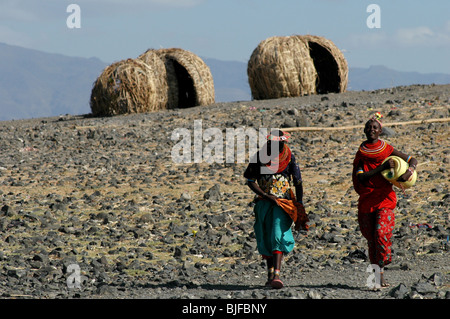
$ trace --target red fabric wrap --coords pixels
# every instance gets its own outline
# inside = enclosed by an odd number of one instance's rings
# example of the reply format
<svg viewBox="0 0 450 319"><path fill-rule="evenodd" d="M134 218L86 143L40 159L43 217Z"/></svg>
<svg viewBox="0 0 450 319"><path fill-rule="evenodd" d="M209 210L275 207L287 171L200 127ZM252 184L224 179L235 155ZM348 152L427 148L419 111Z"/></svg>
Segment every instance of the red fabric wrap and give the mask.
<svg viewBox="0 0 450 319"><path fill-rule="evenodd" d="M381 174L381 173L374 176L364 183L359 182L356 172L358 167L360 167L366 172L372 170L381 165L384 159L391 155L393 151L393 147L382 140L379 140L375 143L371 144L364 142L360 147L356 154L353 164L353 170L352 179L355 190L359 195L358 211L361 213L369 213L374 212L382 208L395 209L397 200L395 191L393 190L392 185Z"/></svg>
<svg viewBox="0 0 450 319"><path fill-rule="evenodd" d="M290 162L291 158L291 150L285 143L284 146L278 157L270 160L270 162L266 164L267 168L269 168L274 174L277 173L284 171Z"/></svg>
<svg viewBox="0 0 450 319"><path fill-rule="evenodd" d="M358 221L362 235L367 239L369 248L369 259L372 264L376 264L382 267L390 263L392 258L391 245L392 232L394 227L395 221L394 211L397 201L396 194L391 185L380 173L371 177L368 181L361 183L357 177L357 172L358 168L362 168L365 173L380 166L385 159L392 154L394 147L379 139L376 143L370 144L366 142L361 145L355 157L353 164L353 172L352 177L355 190L359 195L358 212Z"/></svg>

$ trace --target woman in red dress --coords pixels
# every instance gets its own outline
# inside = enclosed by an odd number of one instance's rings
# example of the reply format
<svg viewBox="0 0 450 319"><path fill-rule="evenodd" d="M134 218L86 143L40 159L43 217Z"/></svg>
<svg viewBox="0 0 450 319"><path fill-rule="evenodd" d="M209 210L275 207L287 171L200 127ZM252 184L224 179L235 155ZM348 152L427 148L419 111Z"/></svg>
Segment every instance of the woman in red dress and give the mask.
<svg viewBox="0 0 450 319"><path fill-rule="evenodd" d="M389 286L384 277L384 271L383 267L391 262L392 258L391 246L392 242L391 240L395 222L394 210L396 206L397 200L396 194L391 185L380 173L386 169L394 168L394 160L389 160L384 163L382 163L388 156L397 156L403 159L409 163L409 169L401 176L396 181L403 182L407 181L413 173L418 163L416 159L397 150L387 143L378 138L382 131L382 126L379 113L377 115L371 118L365 125L364 132L367 138L360 146L356 154L353 164L353 170L352 177L355 190L359 195L358 210L358 220L361 232L368 242L368 251L371 264L377 264L380 268L380 283L381 287L385 287Z"/></svg>

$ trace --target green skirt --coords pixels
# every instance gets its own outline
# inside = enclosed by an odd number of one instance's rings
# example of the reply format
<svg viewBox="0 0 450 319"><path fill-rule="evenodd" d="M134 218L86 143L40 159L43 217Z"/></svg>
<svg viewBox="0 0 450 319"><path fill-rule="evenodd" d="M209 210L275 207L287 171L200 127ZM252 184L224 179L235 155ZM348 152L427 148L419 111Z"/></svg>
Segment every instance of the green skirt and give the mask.
<svg viewBox="0 0 450 319"><path fill-rule="evenodd" d="M280 251L286 254L293 250L295 243L291 228L292 222L293 222L289 215L281 208L272 202L267 200L258 200L254 208L255 218L254 228L257 244L258 252L264 256L272 256L274 251Z"/></svg>

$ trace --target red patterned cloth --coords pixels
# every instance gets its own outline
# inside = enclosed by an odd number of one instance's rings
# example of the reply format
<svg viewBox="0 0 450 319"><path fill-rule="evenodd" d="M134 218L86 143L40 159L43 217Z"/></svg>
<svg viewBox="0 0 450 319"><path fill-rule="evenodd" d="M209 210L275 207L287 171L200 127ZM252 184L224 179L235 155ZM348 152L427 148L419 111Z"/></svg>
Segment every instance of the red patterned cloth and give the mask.
<svg viewBox="0 0 450 319"><path fill-rule="evenodd" d="M391 185L380 173L372 177L368 181L361 183L357 177L357 171L359 167L365 172L372 170L381 165L384 160L393 153L393 147L382 140L378 140L376 143L370 144L366 142L362 143L356 154L353 164L353 172L352 177L355 190L359 195L358 210L358 218L360 229L363 235L368 240L370 262L381 267L390 263L391 259L392 232L394 227L395 219L393 211L396 207L397 199L396 194Z"/></svg>
<svg viewBox="0 0 450 319"><path fill-rule="evenodd" d="M395 217L394 212L390 209L382 209L371 213L358 213L358 220L362 234L368 240L368 251L371 264L376 264L381 267L383 267L391 263L392 257L392 253L391 249L392 243L391 239L395 223Z"/></svg>

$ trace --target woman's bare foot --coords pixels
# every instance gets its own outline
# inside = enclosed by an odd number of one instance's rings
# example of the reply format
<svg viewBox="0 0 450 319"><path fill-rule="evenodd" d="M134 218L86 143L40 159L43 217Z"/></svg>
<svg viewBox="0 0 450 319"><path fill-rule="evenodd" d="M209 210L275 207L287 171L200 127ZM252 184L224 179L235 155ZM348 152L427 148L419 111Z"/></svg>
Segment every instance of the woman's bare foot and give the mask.
<svg viewBox="0 0 450 319"><path fill-rule="evenodd" d="M382 271L380 274L380 282L381 288L386 288L390 286L390 284L386 281L384 277L384 273Z"/></svg>

